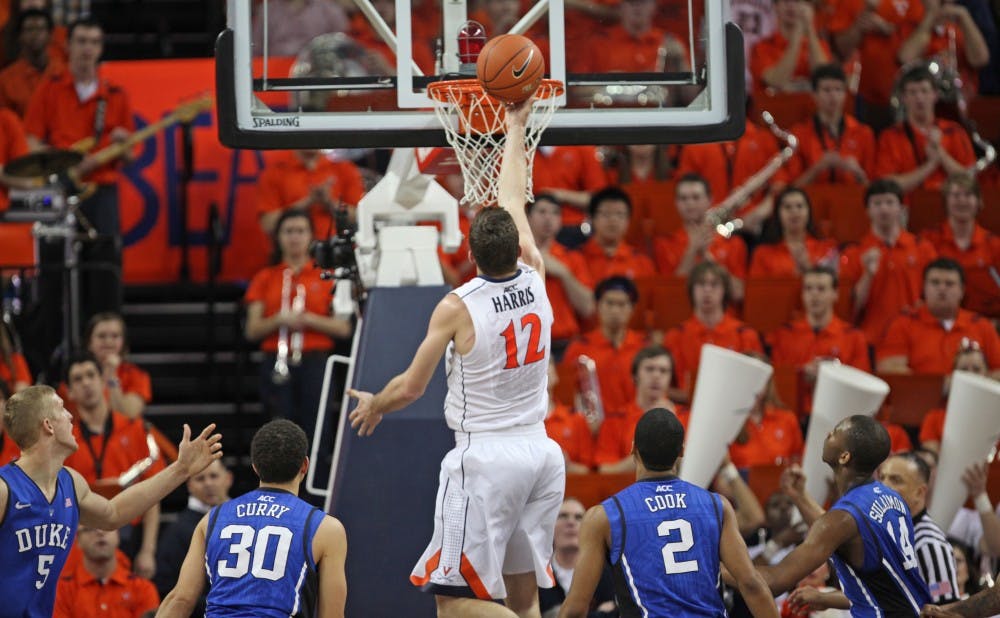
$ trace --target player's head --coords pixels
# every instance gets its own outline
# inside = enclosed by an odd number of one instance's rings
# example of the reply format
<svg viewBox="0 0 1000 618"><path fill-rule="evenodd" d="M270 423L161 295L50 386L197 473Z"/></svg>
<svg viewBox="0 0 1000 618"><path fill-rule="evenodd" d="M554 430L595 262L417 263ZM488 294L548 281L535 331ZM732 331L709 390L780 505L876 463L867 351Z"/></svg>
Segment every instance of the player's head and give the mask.
<svg viewBox="0 0 1000 618"><path fill-rule="evenodd" d="M221 460L217 459L199 473L189 478L186 485L189 495L208 506L215 506L224 502L228 499L228 493L232 485L233 479L232 473L226 467Z"/></svg>
<svg viewBox="0 0 1000 618"><path fill-rule="evenodd" d="M105 402L104 393L105 384L102 375L101 365L94 354L90 352L79 352L72 355L67 362L64 378L69 398L80 408L84 410L93 410L99 408Z"/></svg>
<svg viewBox="0 0 1000 618"><path fill-rule="evenodd" d="M829 465L836 471L843 468L848 469L858 476L871 476L890 453L890 440L887 430L880 422L867 415L853 415L843 420L827 435L823 449L823 461Z"/></svg>
<svg viewBox="0 0 1000 618"><path fill-rule="evenodd" d="M579 532L586 509L578 499L573 497L566 497L560 507L555 526L553 541L554 548L557 552L564 550L579 549Z"/></svg>
<svg viewBox="0 0 1000 618"><path fill-rule="evenodd" d="M652 345L639 350L633 358L631 373L637 391L651 398L666 398L672 380L674 363L671 353L665 348L657 345Z"/></svg>
<svg viewBox="0 0 1000 618"><path fill-rule="evenodd" d="M887 178L873 180L866 190L864 199L869 219L872 227L878 230L887 230L902 226L904 207L902 199L903 195L900 185L894 180Z"/></svg>
<svg viewBox="0 0 1000 618"><path fill-rule="evenodd" d="M934 77L925 65L920 65L907 70L899 79L899 89L901 101L908 116L922 118L932 118L934 114L934 109L937 99L937 91L934 84Z"/></svg>
<svg viewBox="0 0 1000 618"><path fill-rule="evenodd" d="M120 314L113 312L100 312L91 317L87 325L84 336L88 351L92 353L102 362L110 355L120 355L127 351L127 334L124 319Z"/></svg>
<svg viewBox="0 0 1000 618"><path fill-rule="evenodd" d="M632 211L632 205L631 200L627 193L616 187L607 187L593 194L589 203L589 213L595 241L601 244L617 244L623 240L628 229Z"/></svg>
<svg viewBox="0 0 1000 618"><path fill-rule="evenodd" d="M308 453L309 443L306 434L297 424L285 419L277 419L266 424L257 431L251 442L251 459L252 467L262 483L271 484L285 484L300 480L305 473L308 466Z"/></svg>
<svg viewBox="0 0 1000 618"><path fill-rule="evenodd" d="M640 474L643 469L653 473L672 472L683 450L684 428L674 413L664 408L654 408L644 413L637 424L634 435L633 452Z"/></svg>
<svg viewBox="0 0 1000 618"><path fill-rule="evenodd" d="M33 447L45 438L63 447L70 453L74 452L77 446L72 430L72 415L64 408L62 400L51 387L44 385L32 386L12 395L6 402L3 413L3 424L6 432L22 452Z"/></svg>
<svg viewBox="0 0 1000 618"><path fill-rule="evenodd" d="M817 265L809 268L803 273L802 282L802 298L803 306L809 315L818 316L831 314L838 298L838 279L836 271L830 267Z"/></svg>
<svg viewBox="0 0 1000 618"><path fill-rule="evenodd" d="M513 219L506 210L496 207L483 207L475 216L470 226L469 237L470 253L479 271L486 276L501 277L514 272L517 268L517 260L519 253L519 234Z"/></svg>
<svg viewBox="0 0 1000 618"><path fill-rule="evenodd" d="M549 242L555 238L562 225L561 212L561 206L552 194L543 193L535 196L534 201L526 204L526 212L530 229L537 245L541 245Z"/></svg>
<svg viewBox="0 0 1000 618"><path fill-rule="evenodd" d="M67 29L67 43L68 63L71 71L93 69L100 59L103 49L104 30L100 23L92 18L87 17L79 19L70 24Z"/></svg>
<svg viewBox="0 0 1000 618"><path fill-rule="evenodd" d="M701 175L694 173L689 173L682 176L675 185L675 206L682 221L688 224L696 224L704 221L705 215L711 205L711 191L708 181Z"/></svg>
<svg viewBox="0 0 1000 618"><path fill-rule="evenodd" d="M923 273L923 298L929 311L939 319L953 319L958 310L964 295L964 289L965 280L964 271L958 262L949 258L937 258L926 266Z"/></svg>
<svg viewBox="0 0 1000 618"><path fill-rule="evenodd" d="M730 275L724 267L713 261L705 261L698 264L691 270L687 282L687 290L690 303L696 312L710 312L725 309L729 304L731 297Z"/></svg>
<svg viewBox="0 0 1000 618"><path fill-rule="evenodd" d="M948 218L953 221L966 223L974 221L983 206L981 190L975 175L965 172L955 174L949 175L942 186L942 194Z"/></svg>
<svg viewBox="0 0 1000 618"><path fill-rule="evenodd" d="M314 238L314 229L312 220L307 212L297 209L287 209L281 213L275 225L272 236L273 248L271 259L271 264L277 264L290 257L298 259L308 254L311 245Z"/></svg>
<svg viewBox="0 0 1000 618"><path fill-rule="evenodd" d="M911 510L911 514L916 515L925 509L928 490L931 478L931 469L925 461L917 454L913 452L907 452L890 456L879 466L879 481L894 490L904 499Z"/></svg>
<svg viewBox="0 0 1000 618"><path fill-rule="evenodd" d="M810 79L813 97L819 110L828 116L839 116L844 107L847 93L847 81L845 73L839 64L830 63L818 66L811 74Z"/></svg>
<svg viewBox="0 0 1000 618"><path fill-rule="evenodd" d="M106 531L95 527L87 527L82 525L78 528L77 543L86 561L103 562L115 559L120 542L120 536L117 530Z"/></svg>
<svg viewBox="0 0 1000 618"><path fill-rule="evenodd" d="M637 288L632 280L621 276L612 276L598 283L594 291L598 321L602 328L606 330L615 331L626 328L631 319L638 296Z"/></svg>

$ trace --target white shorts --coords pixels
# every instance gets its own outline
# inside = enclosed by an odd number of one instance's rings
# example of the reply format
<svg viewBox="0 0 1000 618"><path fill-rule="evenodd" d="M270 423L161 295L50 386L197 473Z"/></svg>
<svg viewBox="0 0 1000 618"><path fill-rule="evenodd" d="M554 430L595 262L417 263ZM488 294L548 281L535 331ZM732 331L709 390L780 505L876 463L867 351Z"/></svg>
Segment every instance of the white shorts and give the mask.
<svg viewBox="0 0 1000 618"><path fill-rule="evenodd" d="M560 446L546 436L544 426L539 425L470 434L456 433L456 446L442 461L436 504L433 538L411 574L411 583L436 594L498 600L507 597L502 575L534 572L539 587L553 587L555 581L549 564L553 550L553 533L566 486L564 458Z"/></svg>

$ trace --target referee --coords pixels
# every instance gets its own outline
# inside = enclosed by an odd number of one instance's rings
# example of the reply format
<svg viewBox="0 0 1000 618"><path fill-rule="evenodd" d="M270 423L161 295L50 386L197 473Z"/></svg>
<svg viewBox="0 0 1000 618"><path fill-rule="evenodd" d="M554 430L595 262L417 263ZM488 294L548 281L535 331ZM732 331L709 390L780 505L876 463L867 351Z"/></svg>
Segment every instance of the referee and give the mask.
<svg viewBox="0 0 1000 618"><path fill-rule="evenodd" d="M921 572L927 584L934 604L939 605L958 601L958 590L955 565L951 546L941 528L926 512L926 506L930 469L924 460L911 451L889 457L880 467L880 481L894 490L908 503L912 516L914 533L913 550ZM905 540L899 543L905 547Z"/></svg>

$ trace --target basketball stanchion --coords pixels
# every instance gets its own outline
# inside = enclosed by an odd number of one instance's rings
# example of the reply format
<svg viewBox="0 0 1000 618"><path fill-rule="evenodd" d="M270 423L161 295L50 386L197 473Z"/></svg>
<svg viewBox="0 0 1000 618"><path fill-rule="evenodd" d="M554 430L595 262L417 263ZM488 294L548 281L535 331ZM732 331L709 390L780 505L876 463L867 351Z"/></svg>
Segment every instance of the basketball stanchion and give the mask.
<svg viewBox="0 0 1000 618"><path fill-rule="evenodd" d="M428 85L427 94L438 103L434 108L437 116L445 131L447 141L454 150L465 181L463 204L479 207L496 203L500 167L505 139L505 104L486 93L477 79L459 79L434 82ZM528 177L525 198L529 202L533 200L531 176L532 162L542 134L551 120L557 106L558 96L564 92L563 83L553 80L543 80L536 92L525 135L525 150L528 166Z"/></svg>
<svg viewBox="0 0 1000 618"><path fill-rule="evenodd" d="M951 385L941 443L940 458L935 481L928 508L931 517L943 527L948 527L966 499L967 489L961 479L964 472L971 464L985 461L1000 438L1000 382L987 377L963 371L955 371L952 375Z"/></svg>

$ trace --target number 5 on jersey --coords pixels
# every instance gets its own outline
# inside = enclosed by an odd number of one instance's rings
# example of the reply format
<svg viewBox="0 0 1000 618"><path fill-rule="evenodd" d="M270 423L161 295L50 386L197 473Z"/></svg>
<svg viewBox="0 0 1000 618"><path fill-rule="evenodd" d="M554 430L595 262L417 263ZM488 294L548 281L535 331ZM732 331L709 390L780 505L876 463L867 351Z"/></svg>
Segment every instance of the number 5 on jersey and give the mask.
<svg viewBox="0 0 1000 618"><path fill-rule="evenodd" d="M505 338L506 348L506 363L503 369L515 369L521 366L541 361L545 358L545 349L540 345L541 321L537 313L530 313L523 316L520 320L520 333L527 332L528 339L523 361L519 363L518 335L519 333L514 320L510 321L506 328L502 331L501 336Z"/></svg>

